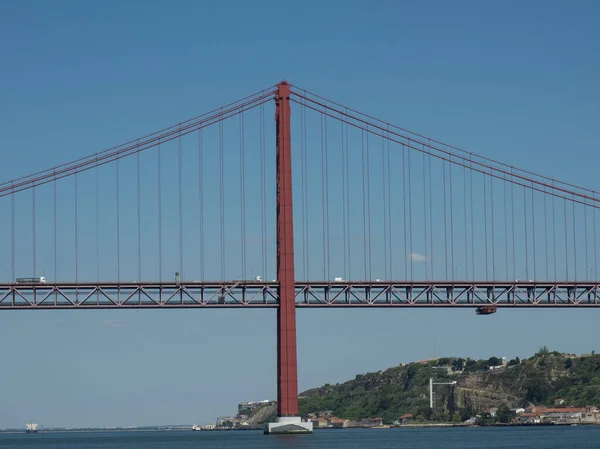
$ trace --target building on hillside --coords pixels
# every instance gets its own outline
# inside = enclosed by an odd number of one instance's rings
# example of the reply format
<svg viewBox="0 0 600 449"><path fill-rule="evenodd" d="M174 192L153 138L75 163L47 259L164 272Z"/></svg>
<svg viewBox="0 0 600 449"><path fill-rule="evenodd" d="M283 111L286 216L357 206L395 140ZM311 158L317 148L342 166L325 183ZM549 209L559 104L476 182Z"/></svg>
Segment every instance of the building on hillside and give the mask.
<svg viewBox="0 0 600 449"><path fill-rule="evenodd" d="M537 424L541 423L541 417L542 415L538 412L524 412L517 417L517 422L521 423L522 424Z"/></svg>
<svg viewBox="0 0 600 449"><path fill-rule="evenodd" d="M314 428L337 428L348 427L344 424L348 422L348 420L341 419L334 416L323 417L323 416L319 417L313 416L307 416L307 421L312 422Z"/></svg>
<svg viewBox="0 0 600 449"><path fill-rule="evenodd" d="M329 418L329 427L337 428L341 428L344 427L344 423L349 420L347 420L341 419L336 417L333 417Z"/></svg>
<svg viewBox="0 0 600 449"><path fill-rule="evenodd" d="M498 409L497 407L492 407L492 408L485 410L484 413L489 413L491 417L495 417Z"/></svg>
<svg viewBox="0 0 600 449"><path fill-rule="evenodd" d="M524 424L552 423L557 424L591 424L600 422L600 409L591 406L585 407L556 407L550 408L533 406L526 409L524 413L517 415L517 422Z"/></svg>
<svg viewBox="0 0 600 449"><path fill-rule="evenodd" d="M366 418L359 420L351 421L349 420L344 423L344 427L357 428L366 428L379 427L383 426L383 422L382 418Z"/></svg>
<svg viewBox="0 0 600 449"><path fill-rule="evenodd" d="M263 406L272 405L276 404L276 401L268 400L262 400L264 401L243 402L238 404L238 415L248 415L257 408Z"/></svg>
<svg viewBox="0 0 600 449"><path fill-rule="evenodd" d="M413 421L414 419L413 415L411 414L406 414L399 417L399 424L401 425L405 425Z"/></svg>

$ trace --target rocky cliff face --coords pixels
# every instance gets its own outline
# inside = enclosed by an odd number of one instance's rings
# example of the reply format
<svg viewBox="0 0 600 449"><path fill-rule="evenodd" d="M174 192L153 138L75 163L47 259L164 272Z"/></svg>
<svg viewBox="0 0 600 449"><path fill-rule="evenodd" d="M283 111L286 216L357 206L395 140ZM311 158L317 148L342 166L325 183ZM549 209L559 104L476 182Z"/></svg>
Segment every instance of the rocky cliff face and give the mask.
<svg viewBox="0 0 600 449"><path fill-rule="evenodd" d="M246 421L250 427L257 427L269 421L277 412L277 404L267 405L256 408Z"/></svg>
<svg viewBox="0 0 600 449"><path fill-rule="evenodd" d="M455 409L466 408L478 412L506 403L510 408L514 408L524 405L525 401L522 392L519 391L518 385L508 383L500 370L495 372L481 373L462 374L456 377L457 385L455 388ZM514 370L518 367L503 368L507 370Z"/></svg>

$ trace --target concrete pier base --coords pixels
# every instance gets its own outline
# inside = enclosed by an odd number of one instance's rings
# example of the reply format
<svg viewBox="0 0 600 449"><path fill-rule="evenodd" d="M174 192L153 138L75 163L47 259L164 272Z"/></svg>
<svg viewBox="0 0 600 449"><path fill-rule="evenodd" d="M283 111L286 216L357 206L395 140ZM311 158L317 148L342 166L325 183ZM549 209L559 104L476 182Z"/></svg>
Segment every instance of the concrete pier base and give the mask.
<svg viewBox="0 0 600 449"><path fill-rule="evenodd" d="M309 434L313 432L313 422L303 422L300 417L278 417L276 422L265 424L264 433L267 434Z"/></svg>

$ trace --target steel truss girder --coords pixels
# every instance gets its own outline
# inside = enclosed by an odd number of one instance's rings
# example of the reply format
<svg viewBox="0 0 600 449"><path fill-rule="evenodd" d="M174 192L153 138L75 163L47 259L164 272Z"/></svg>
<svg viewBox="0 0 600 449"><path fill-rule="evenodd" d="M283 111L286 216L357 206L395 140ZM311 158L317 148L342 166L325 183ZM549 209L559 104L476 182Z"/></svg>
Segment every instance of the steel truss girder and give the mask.
<svg viewBox="0 0 600 449"><path fill-rule="evenodd" d="M600 283L558 282L507 283L499 282L406 282L402 281L358 282L343 281L339 282L296 282L296 307L468 307L475 308L487 305L495 305L499 307L600 307ZM0 309L38 309L177 308L277 308L279 300L278 282L230 281L226 282L183 282L179 283L123 282L32 284L0 284Z"/></svg>
<svg viewBox="0 0 600 449"><path fill-rule="evenodd" d="M387 281L373 282L344 282L329 283L297 283L296 307L470 307L475 308L487 305L495 305L499 307L600 307L600 283L560 282L523 283L511 282L394 282Z"/></svg>
<svg viewBox="0 0 600 449"><path fill-rule="evenodd" d="M278 307L277 283L246 283L234 281L233 282L173 283L131 282L111 283L87 283L25 284L0 284L0 309L83 309L146 308L176 308L255 307Z"/></svg>

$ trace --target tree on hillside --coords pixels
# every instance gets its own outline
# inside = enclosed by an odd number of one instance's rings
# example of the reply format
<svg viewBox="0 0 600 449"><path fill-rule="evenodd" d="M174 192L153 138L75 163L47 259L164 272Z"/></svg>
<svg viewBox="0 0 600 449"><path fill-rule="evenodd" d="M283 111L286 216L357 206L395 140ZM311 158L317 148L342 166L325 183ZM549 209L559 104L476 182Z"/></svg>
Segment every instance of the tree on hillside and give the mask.
<svg viewBox="0 0 600 449"><path fill-rule="evenodd" d="M519 357L514 358L516 359L512 359L508 362L508 366L520 365L520 361Z"/></svg>
<svg viewBox="0 0 600 449"><path fill-rule="evenodd" d="M433 414L433 410L431 407L427 406L423 406L418 408L415 414L417 416L422 416L425 420L429 421L431 418Z"/></svg>
<svg viewBox="0 0 600 449"><path fill-rule="evenodd" d="M535 355L537 357L545 356L546 355L550 354L550 350L545 345L541 347Z"/></svg>
<svg viewBox="0 0 600 449"><path fill-rule="evenodd" d="M527 378L528 379L524 382L524 386L526 393L525 399L536 404L543 404L547 402L547 398L552 392L552 387L544 377L539 373L534 373L531 377Z"/></svg>
<svg viewBox="0 0 600 449"><path fill-rule="evenodd" d="M488 360L488 364L491 366L497 366L501 364L501 359L500 359L497 357L490 357Z"/></svg>
<svg viewBox="0 0 600 449"><path fill-rule="evenodd" d="M565 362L565 369L568 369L572 367L573 365L573 360L570 358L568 358Z"/></svg>
<svg viewBox="0 0 600 449"><path fill-rule="evenodd" d="M465 360L461 358L457 358L452 364L452 370L455 371L462 371L463 369L463 365L465 362Z"/></svg>
<svg viewBox="0 0 600 449"><path fill-rule="evenodd" d="M466 421L470 419L471 417L475 416L475 412L472 407L469 405L459 410L460 416L462 421Z"/></svg>
<svg viewBox="0 0 600 449"><path fill-rule="evenodd" d="M493 424L494 420L494 418L488 412L484 412L479 415L478 416L476 420L476 424L482 426Z"/></svg>
<svg viewBox="0 0 600 449"><path fill-rule="evenodd" d="M516 417L516 413L512 411L509 409L507 404L505 403L504 403L497 408L496 415L496 420L501 423L508 423L513 419Z"/></svg>

